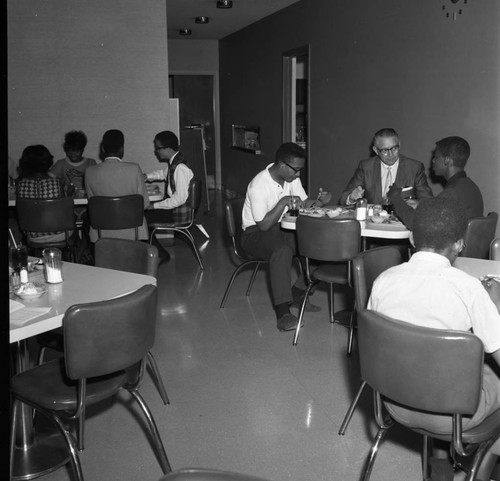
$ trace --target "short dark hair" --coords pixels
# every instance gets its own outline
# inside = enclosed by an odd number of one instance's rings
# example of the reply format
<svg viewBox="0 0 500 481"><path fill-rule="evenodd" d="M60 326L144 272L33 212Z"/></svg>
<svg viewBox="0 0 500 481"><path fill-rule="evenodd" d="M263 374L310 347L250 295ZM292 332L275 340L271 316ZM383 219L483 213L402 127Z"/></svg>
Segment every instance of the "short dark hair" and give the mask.
<svg viewBox="0 0 500 481"><path fill-rule="evenodd" d="M161 143L161 147L170 148L176 151L180 150L179 149L179 141L177 137L174 132L168 131L164 131L157 133L154 139L155 140Z"/></svg>
<svg viewBox="0 0 500 481"><path fill-rule="evenodd" d="M442 197L433 198L427 198L422 200L417 207L414 214L413 225L413 236L416 249L430 248L437 251L441 251L455 242L464 237L468 223L468 219L463 208L455 199Z"/></svg>
<svg viewBox="0 0 500 481"><path fill-rule="evenodd" d="M466 164L471 152L469 143L463 138L456 136L452 136L441 139L436 143L436 153L443 157L451 158L454 166L463 168Z"/></svg>
<svg viewBox="0 0 500 481"><path fill-rule="evenodd" d="M287 142L282 144L278 149L276 153L275 160L277 162L282 161L280 162L285 162L293 158L300 158L305 160L307 156L305 149L295 143L291 142Z"/></svg>
<svg viewBox="0 0 500 481"><path fill-rule="evenodd" d="M397 137L399 140L399 136L395 129L391 128L382 128L375 133L372 140L372 144L374 145L377 138L384 137Z"/></svg>
<svg viewBox="0 0 500 481"><path fill-rule="evenodd" d="M82 131L78 131L74 130L65 134L65 140L63 146L64 151L72 150L83 151L87 144L87 135Z"/></svg>
<svg viewBox="0 0 500 481"><path fill-rule="evenodd" d="M118 154L124 145L124 135L121 131L116 129L112 129L105 132L103 136L101 145L103 152L107 155Z"/></svg>
<svg viewBox="0 0 500 481"><path fill-rule="evenodd" d="M53 164L53 157L49 150L43 145L32 145L25 148L19 161L19 165L20 177L29 177L41 173L46 173Z"/></svg>

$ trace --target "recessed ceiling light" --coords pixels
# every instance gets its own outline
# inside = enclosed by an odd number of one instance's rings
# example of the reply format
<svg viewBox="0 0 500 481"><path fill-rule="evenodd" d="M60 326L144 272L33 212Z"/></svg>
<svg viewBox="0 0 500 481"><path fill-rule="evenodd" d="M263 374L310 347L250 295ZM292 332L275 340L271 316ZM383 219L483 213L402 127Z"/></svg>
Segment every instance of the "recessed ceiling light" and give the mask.
<svg viewBox="0 0 500 481"><path fill-rule="evenodd" d="M182 35L186 36L191 35L192 32L191 29L185 28L181 29L179 29L179 34Z"/></svg>
<svg viewBox="0 0 500 481"><path fill-rule="evenodd" d="M233 4L232 0L217 0L217 8L223 9L227 9L232 8Z"/></svg>
<svg viewBox="0 0 500 481"><path fill-rule="evenodd" d="M195 17L195 23L200 24L205 24L209 23L209 17L205 16L197 16L199 17Z"/></svg>

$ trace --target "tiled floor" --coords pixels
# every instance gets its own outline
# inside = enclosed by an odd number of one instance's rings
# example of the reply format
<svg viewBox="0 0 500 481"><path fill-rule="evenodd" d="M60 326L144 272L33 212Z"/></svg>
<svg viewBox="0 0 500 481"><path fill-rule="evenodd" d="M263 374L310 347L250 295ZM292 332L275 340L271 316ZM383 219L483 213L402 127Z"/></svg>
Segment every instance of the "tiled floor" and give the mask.
<svg viewBox="0 0 500 481"><path fill-rule="evenodd" d="M224 235L221 200L217 198L208 214L199 216L199 220L212 237L207 241L198 231L195 235L205 261L205 270L201 272L188 246L180 239L170 249L172 260L161 266L158 280L161 308L154 353L165 381L171 404L164 406L149 376L145 377L142 393L155 415L173 469L191 466L222 469L252 474L274 481L325 481L358 479L374 432L371 410L371 392L366 391L344 437L337 434L345 412L358 386L359 378L356 348L351 359L346 356L347 329L338 324L329 325L326 292L318 290L311 300L322 307L321 313L308 314L297 347L292 346L292 333L282 333L277 330L264 271L258 274L250 299L244 295L250 273L246 271L238 278L224 310L218 308L233 267ZM81 456L85 479L91 481L156 481L162 473L143 428L143 420L134 408L131 416L129 399L125 392L112 406L105 405L89 414L86 426L86 447ZM417 435L395 428L383 445L372 473L372 481L421 481L420 456L420 439ZM49 481L66 481L74 478L70 470L63 468L43 478ZM336 308L345 307L346 301L341 294L336 299Z"/></svg>

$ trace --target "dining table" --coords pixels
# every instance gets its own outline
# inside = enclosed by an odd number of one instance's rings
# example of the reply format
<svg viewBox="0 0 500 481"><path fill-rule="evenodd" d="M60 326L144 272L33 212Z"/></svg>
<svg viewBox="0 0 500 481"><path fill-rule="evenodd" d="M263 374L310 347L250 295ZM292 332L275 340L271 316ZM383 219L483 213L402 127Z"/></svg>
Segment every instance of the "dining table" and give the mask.
<svg viewBox="0 0 500 481"><path fill-rule="evenodd" d="M367 215L366 220L360 220L361 232L361 246L362 250L366 250L367 242L367 238L392 239L402 240L410 238L410 232L403 223L387 216L382 216L384 222L378 223L373 222L372 217ZM334 221L335 219L356 218L355 214L355 210L339 206L326 206L319 209L303 209L298 215L309 215L314 217L330 219ZM285 212L280 222L281 228L288 230L296 230L296 226L297 216L293 216ZM328 214L337 213L331 217Z"/></svg>
<svg viewBox="0 0 500 481"><path fill-rule="evenodd" d="M156 285L156 277L67 262L62 263L62 282L50 284L45 282L43 271L36 263L33 271L29 273L29 281L37 287L41 296L27 300L17 296L15 288L10 292L11 304L9 337L14 353L15 364L13 372L21 372L31 367L27 341L34 336L62 326L65 311L72 305L106 300L122 296L132 292L147 284ZM61 434L49 425L39 429L34 427L32 409L23 403L19 412L18 429L16 433L16 444L13 459L12 479L19 480L31 479L54 471L69 461L69 451Z"/></svg>

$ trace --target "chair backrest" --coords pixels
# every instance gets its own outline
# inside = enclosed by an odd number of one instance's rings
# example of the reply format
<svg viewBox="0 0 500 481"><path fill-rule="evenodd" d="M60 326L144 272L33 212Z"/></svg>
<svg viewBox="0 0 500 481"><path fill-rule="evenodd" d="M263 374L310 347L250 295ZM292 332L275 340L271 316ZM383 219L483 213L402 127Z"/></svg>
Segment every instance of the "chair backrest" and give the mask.
<svg viewBox="0 0 500 481"><path fill-rule="evenodd" d="M498 220L498 213L494 212L490 212L486 217L475 217L469 219L467 230L464 239L464 247L460 255L463 257L469 257L483 259L488 259L490 245L495 236L496 228Z"/></svg>
<svg viewBox="0 0 500 481"><path fill-rule="evenodd" d="M153 276L157 277L159 261L158 250L156 246L143 242L126 239L114 238L99 238L95 244L95 266L100 267Z"/></svg>
<svg viewBox="0 0 500 481"><path fill-rule="evenodd" d="M490 245L489 255L489 259L492 260L500 260L500 237L493 239Z"/></svg>
<svg viewBox="0 0 500 481"><path fill-rule="evenodd" d="M267 481L262 478L258 478L250 475L210 469L192 468L186 468L174 471L160 478L160 481Z"/></svg>
<svg viewBox="0 0 500 481"><path fill-rule="evenodd" d="M202 188L202 181L197 179L192 179L189 184L188 205L196 214L201 202Z"/></svg>
<svg viewBox="0 0 500 481"><path fill-rule="evenodd" d="M242 230L242 213L245 197L230 199L224 201L224 210L227 234L232 240L234 250L237 255L241 257L245 255L240 243L240 241Z"/></svg>
<svg viewBox="0 0 500 481"><path fill-rule="evenodd" d="M340 219L318 218L303 215L299 215L296 224L296 228L298 251L301 255L311 259L323 261L350 261L360 250L361 234L360 223L354 219Z"/></svg>
<svg viewBox="0 0 500 481"><path fill-rule="evenodd" d="M113 197L101 196L93 196L88 199L88 209L90 222L91 226L99 232L99 238L101 230L116 230L136 228L136 240L138 237L138 228L143 225L144 215L144 200L142 195L138 194L118 196Z"/></svg>
<svg viewBox="0 0 500 481"><path fill-rule="evenodd" d="M365 309L375 280L381 273L389 268L402 263L403 259L402 249L398 246L385 246L371 249L361 252L354 257L352 261L352 267L356 306L358 310Z"/></svg>
<svg viewBox="0 0 500 481"><path fill-rule="evenodd" d="M480 398L482 383L483 357L483 345L480 339L472 334L460 331L443 330L417 326L364 309L359 312L358 321L358 335L361 377L376 391L394 401L412 409L437 413L471 415L476 411Z"/></svg>
<svg viewBox="0 0 500 481"><path fill-rule="evenodd" d="M131 293L114 299L98 302L73 305L66 312L63 319L64 344L66 373L73 380L106 375L134 366L145 357L154 344L157 309L157 287L152 285L147 285Z"/></svg>
<svg viewBox="0 0 500 481"><path fill-rule="evenodd" d="M20 230L27 232L54 232L69 231L75 229L74 208L73 199L69 197L64 198L46 199L36 199L18 198L16 201L16 208Z"/></svg>

